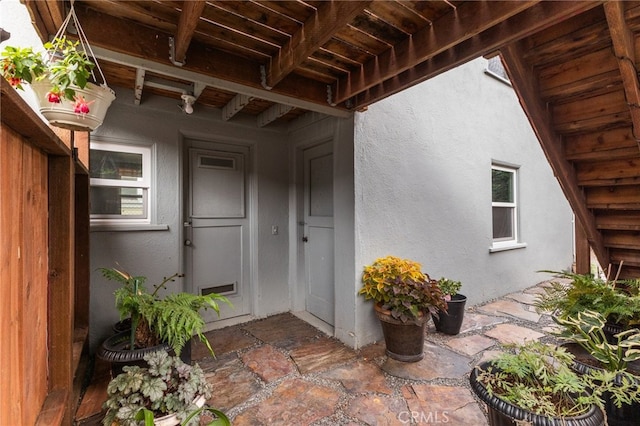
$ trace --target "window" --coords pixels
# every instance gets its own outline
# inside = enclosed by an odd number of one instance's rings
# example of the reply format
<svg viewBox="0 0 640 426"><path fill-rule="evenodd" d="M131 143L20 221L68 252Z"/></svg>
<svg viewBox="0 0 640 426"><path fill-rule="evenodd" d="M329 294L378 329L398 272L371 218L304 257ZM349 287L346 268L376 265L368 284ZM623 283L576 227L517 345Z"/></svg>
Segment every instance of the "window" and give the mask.
<svg viewBox="0 0 640 426"><path fill-rule="evenodd" d="M135 146L98 142L92 142L90 152L90 210L92 223L150 223L149 193L151 186L151 148L147 146Z"/></svg>
<svg viewBox="0 0 640 426"><path fill-rule="evenodd" d="M493 234L493 248L497 248L517 245L518 241L518 221L517 188L517 168L494 165L492 167L492 212Z"/></svg>
<svg viewBox="0 0 640 426"><path fill-rule="evenodd" d="M487 67L485 71L486 74L499 80L506 84L511 85L510 80L501 60L501 57L498 55L488 59L487 63Z"/></svg>

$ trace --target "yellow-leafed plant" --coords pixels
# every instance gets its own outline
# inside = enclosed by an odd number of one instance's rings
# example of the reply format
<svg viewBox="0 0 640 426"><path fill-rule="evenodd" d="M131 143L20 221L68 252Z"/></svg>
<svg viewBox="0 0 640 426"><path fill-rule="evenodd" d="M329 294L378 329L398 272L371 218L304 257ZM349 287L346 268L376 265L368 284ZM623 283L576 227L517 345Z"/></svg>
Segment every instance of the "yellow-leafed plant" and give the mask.
<svg viewBox="0 0 640 426"><path fill-rule="evenodd" d="M394 256L387 256L375 260L373 264L365 266L362 278L363 285L358 294L364 295L366 299L372 299L384 309L391 311L391 316L404 322L413 319L417 319L426 312L437 316L438 310L446 312L447 308L441 291L436 280L432 280L428 275L422 272L420 263L412 260L399 258Z"/></svg>

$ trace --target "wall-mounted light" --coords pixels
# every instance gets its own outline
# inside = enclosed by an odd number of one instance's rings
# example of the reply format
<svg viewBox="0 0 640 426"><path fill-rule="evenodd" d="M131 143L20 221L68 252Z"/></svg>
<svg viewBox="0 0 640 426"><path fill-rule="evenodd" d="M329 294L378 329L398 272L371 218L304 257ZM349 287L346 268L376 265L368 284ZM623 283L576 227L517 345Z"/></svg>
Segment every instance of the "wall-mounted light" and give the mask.
<svg viewBox="0 0 640 426"><path fill-rule="evenodd" d="M193 112L193 105L196 99L194 96L188 94L184 94L180 96L183 101L183 108L182 106L183 111L187 114L192 114Z"/></svg>

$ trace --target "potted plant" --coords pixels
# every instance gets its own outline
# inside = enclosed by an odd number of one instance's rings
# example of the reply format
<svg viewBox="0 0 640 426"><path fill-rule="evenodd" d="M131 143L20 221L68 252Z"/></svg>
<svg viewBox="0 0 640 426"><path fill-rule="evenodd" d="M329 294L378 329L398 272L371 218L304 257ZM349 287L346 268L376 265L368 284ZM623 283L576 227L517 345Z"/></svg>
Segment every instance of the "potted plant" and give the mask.
<svg viewBox="0 0 640 426"><path fill-rule="evenodd" d="M640 325L640 280L612 280L599 278L588 274L577 274L569 272L541 271L554 274L556 278L566 279L568 283L552 281L548 287L544 287L544 293L538 295L535 304L538 311L544 311L555 312L560 318L566 318L587 310L600 312L606 319L604 330L611 342L616 340L612 337L618 332Z"/></svg>
<svg viewBox="0 0 640 426"><path fill-rule="evenodd" d="M464 311L467 297L459 293L461 286L461 282L442 277L436 282L443 294L447 307L446 312L439 312L439 316L434 316L433 319L436 329L443 333L451 335L457 335L460 331L464 316Z"/></svg>
<svg viewBox="0 0 640 426"><path fill-rule="evenodd" d="M388 356L399 361L412 362L421 360L424 356L424 343L425 327L431 316L437 316L439 312L446 311L446 306L442 293L435 280L431 280L428 276L421 271L421 265L414 261L391 256L375 259L373 264L365 266L362 278L363 285L358 294L364 295L367 300L371 299L375 302L374 307L377 316L381 323L386 345L386 352Z"/></svg>
<svg viewBox="0 0 640 426"><path fill-rule="evenodd" d="M626 373L601 370L592 370L585 374L580 374L571 368L575 357L562 346L549 345L538 341L533 341L520 345L505 345L506 351L491 360L481 363L471 371L470 382L473 391L488 406L489 424L493 426L516 425L525 424L535 426L593 426L606 424L603 409L603 395L608 392L616 404L621 405L623 401L631 399L637 401L640 397L637 388L626 380L619 384L615 383L617 375Z"/></svg>
<svg viewBox="0 0 640 426"><path fill-rule="evenodd" d="M184 363L179 357L170 356L166 351L158 351L145 355L148 367L132 366L124 367L124 372L113 378L107 386L107 399L103 406L107 411L103 422L104 426L122 425L120 426L137 425L142 421L150 425L156 425L199 424L200 415L205 409L204 403L212 394L212 387L208 382L202 369L196 364L192 366ZM217 421L210 424L222 425L230 424L227 417L221 411L210 409L217 416Z"/></svg>
<svg viewBox="0 0 640 426"><path fill-rule="evenodd" d="M205 295L197 295L184 292L169 294L163 298L159 297L159 291L166 288L166 284L183 275L177 274L164 278L150 293L145 286L146 276L133 276L127 272L112 268L100 268L104 277L122 284L114 293L116 307L119 312L121 320L130 318L131 326L129 330L113 335L103 342L97 353L98 357L116 364L116 373L121 366L117 364L132 364L139 363L147 353L162 349L170 349L179 357L186 346L188 350L185 359L190 361L190 345L187 344L195 334L207 347L213 356L214 352L203 331L205 323L200 311L209 308L219 314L219 302L230 303L226 297L213 293Z"/></svg>
<svg viewBox="0 0 640 426"><path fill-rule="evenodd" d="M98 85L90 82L95 64L81 47L79 41L71 41L62 36L44 44L47 52L45 56L28 47L24 48L10 46L6 46L0 59L0 67L3 76L15 89L23 89L23 84L28 83L34 92L42 114L52 125L72 130L93 130L102 124L108 108L115 97L114 92L104 84Z"/></svg>
<svg viewBox="0 0 640 426"><path fill-rule="evenodd" d="M564 346L575 355L574 368L581 373L587 373L594 369L603 369L609 371L624 371L630 373L616 377L616 384L620 384L624 381L640 386L640 366L638 362L640 358L640 330L632 329L617 333L614 337L616 343L612 343L604 331L606 322L604 316L598 312L592 311L584 311L574 316L570 316L565 318L554 316L554 321L562 327L556 334L567 342ZM604 399L608 422L610 426L627 426L640 424L640 403L631 399L624 401L621 406L616 405L609 395L605 394Z"/></svg>

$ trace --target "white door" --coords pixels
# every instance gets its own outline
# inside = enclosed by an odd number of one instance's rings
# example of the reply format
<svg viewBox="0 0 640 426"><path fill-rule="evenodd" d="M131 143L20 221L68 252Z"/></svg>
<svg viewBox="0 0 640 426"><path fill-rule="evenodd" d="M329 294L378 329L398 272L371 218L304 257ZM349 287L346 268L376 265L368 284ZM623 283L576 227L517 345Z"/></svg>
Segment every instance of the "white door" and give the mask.
<svg viewBox="0 0 640 426"><path fill-rule="evenodd" d="M305 150L304 155L305 188L304 195L304 239L306 290L306 310L310 313L329 324L334 326L334 245L333 210L333 157L330 142L322 145Z"/></svg>
<svg viewBox="0 0 640 426"><path fill-rule="evenodd" d="M221 303L221 319L250 314L249 247L249 225L246 180L246 163L248 149L241 147L226 150L208 150L196 148L189 148L187 215L185 223L186 279L193 293L198 294L216 293L225 295L233 304L233 308ZM210 308L205 313L206 321L210 322L219 318Z"/></svg>

